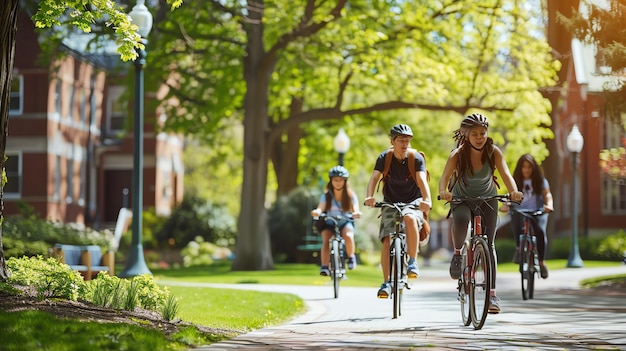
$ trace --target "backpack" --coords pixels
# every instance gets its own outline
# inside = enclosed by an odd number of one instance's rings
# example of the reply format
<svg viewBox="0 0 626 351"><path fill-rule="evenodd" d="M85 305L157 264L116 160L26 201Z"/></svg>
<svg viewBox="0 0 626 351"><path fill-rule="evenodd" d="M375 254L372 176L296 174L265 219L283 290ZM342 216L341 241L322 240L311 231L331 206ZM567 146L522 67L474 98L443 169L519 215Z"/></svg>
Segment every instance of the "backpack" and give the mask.
<svg viewBox="0 0 626 351"><path fill-rule="evenodd" d="M416 177L415 160L415 153L419 152L426 161L426 157L423 151L420 151L409 147L407 154L408 158L408 162L409 172L411 177L419 187L418 181ZM393 146L386 151L384 167L381 179L379 181L378 187L380 186L380 182L384 182L385 179L389 176L389 172L393 155ZM427 239L430 233L430 226L428 222L428 217L424 212L424 223L419 233L420 238L419 239L421 245L425 245ZM427 183L430 179L430 176L428 170L426 171L427 179Z"/></svg>

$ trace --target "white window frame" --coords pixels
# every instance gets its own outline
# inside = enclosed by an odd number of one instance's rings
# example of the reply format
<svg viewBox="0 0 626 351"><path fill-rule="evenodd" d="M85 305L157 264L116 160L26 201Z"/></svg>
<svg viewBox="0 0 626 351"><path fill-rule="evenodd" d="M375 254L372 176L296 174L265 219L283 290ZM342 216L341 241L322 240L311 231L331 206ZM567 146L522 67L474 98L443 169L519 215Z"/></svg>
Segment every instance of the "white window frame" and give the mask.
<svg viewBox="0 0 626 351"><path fill-rule="evenodd" d="M21 152L7 152L8 159L7 163L12 161L12 159L17 158L17 170L7 169L5 163L5 169L7 178L9 183L17 179L18 185L18 192L12 192L5 186L3 194L4 198L9 199L20 199L23 185L22 169L23 167L23 156Z"/></svg>
<svg viewBox="0 0 626 351"><path fill-rule="evenodd" d="M114 134L119 133L124 131L123 127L128 117L128 113L127 109L123 109L120 111L115 110L116 102L121 99L122 94L124 93L126 88L122 86L112 86L108 88L107 101L107 113L105 125L107 134ZM121 128L113 128L114 123L112 123L113 119L119 119L123 122Z"/></svg>
<svg viewBox="0 0 626 351"><path fill-rule="evenodd" d="M601 191L602 211L602 215L626 215L626 179L612 179L609 175L602 173L601 178L602 193ZM622 126L607 119L605 119L603 124L604 126L604 136L602 148L607 149L623 146L621 142L621 138L626 136L626 132Z"/></svg>
<svg viewBox="0 0 626 351"><path fill-rule="evenodd" d="M9 115L19 115L23 114L24 98L24 86L23 75L17 75L12 78L11 86L10 99L18 98L19 100L18 105L20 106L16 109L11 109L11 102L9 105ZM17 80L19 83L18 91L13 91L13 83Z"/></svg>

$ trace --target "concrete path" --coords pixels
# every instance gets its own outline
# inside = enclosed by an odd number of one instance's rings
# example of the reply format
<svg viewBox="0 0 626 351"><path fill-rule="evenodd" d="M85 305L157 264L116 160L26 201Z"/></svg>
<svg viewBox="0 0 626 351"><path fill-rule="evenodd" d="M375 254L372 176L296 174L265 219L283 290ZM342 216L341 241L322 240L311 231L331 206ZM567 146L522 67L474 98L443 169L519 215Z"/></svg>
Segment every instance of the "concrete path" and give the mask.
<svg viewBox="0 0 626 351"><path fill-rule="evenodd" d="M590 290L579 290L578 281L590 277L626 273L626 266L594 269L586 268L551 270L549 279L536 281L535 299L524 301L521 297L519 273L500 273L497 280L498 295L502 300L502 313L488 316L485 326L479 331L463 326L460 314L460 305L456 298L456 282L449 278L446 265L422 268L421 277L404 296L402 317L392 319L392 301L376 299L377 287L367 288L341 287L339 299L332 298L332 286L236 285L209 284L210 286L294 293L302 297L310 308L307 313L285 324L258 330L218 343L200 347L193 350L411 350L419 349L450 350L626 350L626 291L612 295L592 295Z"/></svg>

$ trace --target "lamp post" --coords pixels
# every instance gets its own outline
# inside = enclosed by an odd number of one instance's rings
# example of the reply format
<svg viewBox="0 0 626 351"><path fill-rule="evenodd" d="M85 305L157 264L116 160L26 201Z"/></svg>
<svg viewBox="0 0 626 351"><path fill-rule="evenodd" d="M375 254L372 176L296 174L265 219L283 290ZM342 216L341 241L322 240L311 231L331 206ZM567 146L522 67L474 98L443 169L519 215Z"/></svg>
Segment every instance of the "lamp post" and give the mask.
<svg viewBox="0 0 626 351"><path fill-rule="evenodd" d="M573 163L573 190L572 213L572 235L570 253L567 263L567 267L574 268L579 268L584 266L582 259L580 256L578 242L578 219L577 221L579 199L578 198L578 186L577 184L578 180L577 171L579 154L582 149L584 143L584 139L579 130L577 125L574 125L571 131L567 137L567 148L572 153Z"/></svg>
<svg viewBox="0 0 626 351"><path fill-rule="evenodd" d="M143 274L152 274L146 264L143 253L142 238L143 187L143 152L144 84L143 67L146 61L146 52L142 49L137 49L138 56L135 61L134 122L134 134L133 138L134 148L133 163L132 210L133 214L132 223L132 239L128 254L126 258L125 269L118 275L121 277L132 277ZM129 14L133 23L138 26L138 32L141 37L141 40L145 47L147 43L146 38L151 29L153 20L152 15L144 4L145 0L137 0L137 4L134 6Z"/></svg>
<svg viewBox="0 0 626 351"><path fill-rule="evenodd" d="M334 148L338 155L338 164L342 166L344 165L344 157L345 153L349 150L350 146L350 140L344 129L340 128L337 134L334 139Z"/></svg>

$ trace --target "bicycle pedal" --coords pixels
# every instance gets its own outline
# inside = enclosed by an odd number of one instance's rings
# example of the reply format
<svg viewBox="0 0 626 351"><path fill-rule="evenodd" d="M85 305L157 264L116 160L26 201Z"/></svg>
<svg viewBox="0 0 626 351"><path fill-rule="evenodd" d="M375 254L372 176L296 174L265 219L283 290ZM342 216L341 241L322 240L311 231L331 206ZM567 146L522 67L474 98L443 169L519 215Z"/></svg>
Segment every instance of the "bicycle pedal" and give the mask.
<svg viewBox="0 0 626 351"><path fill-rule="evenodd" d="M414 273L408 273L407 277L409 278L407 279L418 279L418 275Z"/></svg>

